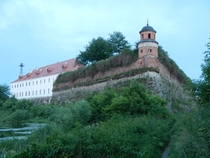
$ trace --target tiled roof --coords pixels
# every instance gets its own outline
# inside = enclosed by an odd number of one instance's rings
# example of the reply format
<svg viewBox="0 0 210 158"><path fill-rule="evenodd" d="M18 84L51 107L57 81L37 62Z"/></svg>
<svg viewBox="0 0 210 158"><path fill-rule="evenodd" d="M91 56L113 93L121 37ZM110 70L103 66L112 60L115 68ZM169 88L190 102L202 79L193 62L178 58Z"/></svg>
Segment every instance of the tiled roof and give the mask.
<svg viewBox="0 0 210 158"><path fill-rule="evenodd" d="M38 68L35 69L25 75L20 75L18 79L12 82L12 83L17 82L23 81L25 80L32 79L40 77L47 76L55 74L59 74L63 72L72 71L74 71L84 66L82 65L75 64L76 58L72 58L74 59L70 59L65 61L59 62L49 65Z"/></svg>

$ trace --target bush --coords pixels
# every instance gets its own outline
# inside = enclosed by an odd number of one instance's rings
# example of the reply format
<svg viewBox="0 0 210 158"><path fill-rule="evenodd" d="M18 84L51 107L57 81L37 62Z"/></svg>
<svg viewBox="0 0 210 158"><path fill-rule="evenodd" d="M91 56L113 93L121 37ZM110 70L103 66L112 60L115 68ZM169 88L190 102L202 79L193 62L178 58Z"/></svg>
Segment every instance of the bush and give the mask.
<svg viewBox="0 0 210 158"><path fill-rule="evenodd" d="M87 124L88 120L89 121L91 114L91 112L87 102L83 100L82 100L75 103L70 102L63 106L57 107L56 108L55 112L50 118L50 120L56 123L56 127L57 126L66 132L73 128L77 122L81 123L83 125Z"/></svg>
<svg viewBox="0 0 210 158"><path fill-rule="evenodd" d="M187 113L178 115L177 117L177 121L174 126L172 132L172 138L170 154L169 153L170 158L180 158L184 157L195 158L208 158L210 155L210 147L210 121L209 123L210 117L210 106L208 105L203 105L196 109L191 111Z"/></svg>
<svg viewBox="0 0 210 158"><path fill-rule="evenodd" d="M19 124L24 123L22 122L29 119L29 112L26 110L18 110L20 109L16 110L15 112L11 113L12 114L8 117L8 121L9 121L13 124Z"/></svg>
<svg viewBox="0 0 210 158"><path fill-rule="evenodd" d="M137 83L137 81L133 81L130 83L130 87L126 87L122 88L119 90L112 90L108 89L98 94L93 94L93 96L87 99L90 105L92 112L92 121L96 121L95 122L104 120L106 118L110 118L114 113L123 115L125 114L134 115L145 114L149 114L163 118L165 118L169 116L169 112L166 108L166 101L157 96L152 96L151 92L147 90L146 89L144 85Z"/></svg>
<svg viewBox="0 0 210 158"><path fill-rule="evenodd" d="M138 157L142 158L149 157L158 158L161 156L162 152L167 145L169 141L169 120L157 120L156 118L144 116L145 117L124 117L116 115L106 122L95 125L84 127L79 124L67 135L57 133L53 133L46 138L46 142L41 143L30 146L25 150L21 153L14 157L22 158L26 157L28 158L43 157L64 157L68 158L85 157L89 158L106 157Z"/></svg>

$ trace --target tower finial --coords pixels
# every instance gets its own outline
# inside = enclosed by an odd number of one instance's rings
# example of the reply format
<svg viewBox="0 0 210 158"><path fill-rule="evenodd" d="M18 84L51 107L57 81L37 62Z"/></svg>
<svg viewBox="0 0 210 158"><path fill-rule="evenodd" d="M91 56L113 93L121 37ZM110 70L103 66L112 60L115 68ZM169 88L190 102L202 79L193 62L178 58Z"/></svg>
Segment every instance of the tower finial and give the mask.
<svg viewBox="0 0 210 158"><path fill-rule="evenodd" d="M149 21L147 17L147 27L149 25Z"/></svg>

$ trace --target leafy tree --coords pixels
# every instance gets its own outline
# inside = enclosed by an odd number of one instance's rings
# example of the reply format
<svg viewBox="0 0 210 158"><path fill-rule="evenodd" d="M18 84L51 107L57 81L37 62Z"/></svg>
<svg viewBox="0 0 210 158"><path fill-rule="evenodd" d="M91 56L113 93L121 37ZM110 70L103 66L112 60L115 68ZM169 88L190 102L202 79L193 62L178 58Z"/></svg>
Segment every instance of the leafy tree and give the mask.
<svg viewBox="0 0 210 158"><path fill-rule="evenodd" d="M205 45L207 46L207 50L203 53L205 54L204 58L204 62L201 66L202 70L201 80L196 81L196 86L197 84L196 91L197 96L199 96L203 103L205 103L210 102L210 42L209 42Z"/></svg>
<svg viewBox="0 0 210 158"><path fill-rule="evenodd" d="M4 85L0 85L0 100L5 101L9 98L9 93L10 95L9 90L9 85L8 87L5 83Z"/></svg>
<svg viewBox="0 0 210 158"><path fill-rule="evenodd" d="M124 35L120 32L112 32L114 33L110 34L110 39L109 37L108 41L110 44L112 49L112 53L115 54L115 53L119 54L124 50L132 48L130 47L132 46L128 43L129 42L125 40L125 36L122 36Z"/></svg>
<svg viewBox="0 0 210 158"><path fill-rule="evenodd" d="M106 40L101 37L96 38L98 39L93 38L91 42L89 42L89 45L84 48L87 50L83 51L80 51L80 53L77 57L77 62L82 63L80 64L88 65L95 62L102 60L104 60L112 56L113 54L111 50L111 45Z"/></svg>
<svg viewBox="0 0 210 158"><path fill-rule="evenodd" d="M10 95L9 91L9 87L5 84L4 85L0 85L0 106L1 108L3 104L8 98L9 100L9 93Z"/></svg>

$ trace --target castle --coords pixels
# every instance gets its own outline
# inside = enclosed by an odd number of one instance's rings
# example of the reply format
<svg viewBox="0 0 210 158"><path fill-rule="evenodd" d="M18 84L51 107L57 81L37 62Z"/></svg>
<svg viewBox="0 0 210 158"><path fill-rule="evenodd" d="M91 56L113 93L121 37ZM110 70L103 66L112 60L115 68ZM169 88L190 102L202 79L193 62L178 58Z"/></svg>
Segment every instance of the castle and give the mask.
<svg viewBox="0 0 210 158"><path fill-rule="evenodd" d="M20 78L11 83L11 93L18 99L40 99L40 98L45 100L45 102L50 102L51 98L56 96L60 92L52 92L53 88L53 83L56 79L59 74L69 71L74 71L82 67L79 65L75 65L75 59L64 61L59 63L53 64L36 69L30 72L23 76L18 76ZM160 74L162 74L169 79L174 81L178 83L176 76L172 76L166 67L161 64L158 59L158 43L156 40L156 32L153 27L149 26L147 22L147 25L142 28L139 33L140 35L140 40L138 44L138 60L134 63L126 67L120 67L116 69L113 69L104 73L105 72L100 72L93 77L95 78L88 78L78 79L72 83L67 83L60 86L64 87L78 83L102 78L103 77L111 76L134 69L139 69L145 67L149 68L151 67L157 69ZM89 92L91 92L91 87L87 88L88 87L82 87L81 90L88 89ZM108 84L104 82L102 88ZM67 91L64 93L70 93Z"/></svg>

